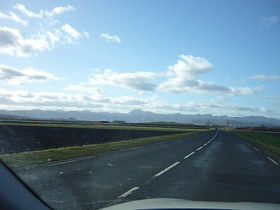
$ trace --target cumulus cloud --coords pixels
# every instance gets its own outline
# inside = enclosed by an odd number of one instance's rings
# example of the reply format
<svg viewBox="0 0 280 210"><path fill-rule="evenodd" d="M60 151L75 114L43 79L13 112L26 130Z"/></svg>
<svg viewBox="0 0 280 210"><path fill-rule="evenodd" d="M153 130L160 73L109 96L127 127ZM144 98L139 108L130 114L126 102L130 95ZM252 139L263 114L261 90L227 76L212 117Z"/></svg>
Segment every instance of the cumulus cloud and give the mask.
<svg viewBox="0 0 280 210"><path fill-rule="evenodd" d="M0 65L0 80L2 83L5 82L9 84L20 84L24 82L44 81L53 80L57 80L58 78L51 74L44 71L42 71L36 70L31 67L21 70L18 69L13 67L2 65Z"/></svg>
<svg viewBox="0 0 280 210"><path fill-rule="evenodd" d="M65 90L77 93L87 94L91 94L100 96L104 94L104 90L102 88L92 85L84 83L79 83L77 84L73 84L69 85L63 89L65 89Z"/></svg>
<svg viewBox="0 0 280 210"><path fill-rule="evenodd" d="M252 76L251 75L250 79L257 80L267 81L276 80L280 80L280 76L272 75L267 75L260 74Z"/></svg>
<svg viewBox="0 0 280 210"><path fill-rule="evenodd" d="M130 96L121 96L123 97L111 98L110 100L112 104L129 105L129 106L138 105L142 105L150 103L150 99L142 98L137 98Z"/></svg>
<svg viewBox="0 0 280 210"><path fill-rule="evenodd" d="M263 89L258 87L253 88L249 87L231 87L229 93L228 91L229 95L253 95L258 93Z"/></svg>
<svg viewBox="0 0 280 210"><path fill-rule="evenodd" d="M212 64L208 62L205 58L199 57L195 57L191 55L180 55L179 57L180 59L173 65L169 66L168 70L172 72L174 72L177 77L181 77L187 80L189 80L193 78L199 74L207 72L211 70L212 66Z"/></svg>
<svg viewBox="0 0 280 210"><path fill-rule="evenodd" d="M152 72L146 72L124 73L118 73L109 69L105 69L102 73L97 73L91 74L89 80L90 84L97 85L109 85L122 87L140 91L151 91L155 90L156 86L156 84L152 81L157 77L156 73Z"/></svg>
<svg viewBox="0 0 280 210"><path fill-rule="evenodd" d="M34 23L38 23L32 26L32 30L37 30L37 32L31 33L24 33L26 28L20 29L5 26L0 28L0 53L9 55L13 56L24 57L28 57L36 55L40 52L53 50L58 44L64 44L73 43L80 39L84 37L87 38L89 37L89 33L85 31L79 31L72 26L68 23L62 24L54 18L58 15L60 15L70 11L74 11L76 9L70 5L64 6L60 6L56 7L51 10L41 10L38 12L34 12L26 8L26 6L18 3L14 8L22 14L26 16L27 20L23 20L16 14L12 12L4 13L0 12L0 19L5 19L14 21L23 25L27 26L28 20L31 19ZM24 34L25 36L21 35Z"/></svg>
<svg viewBox="0 0 280 210"><path fill-rule="evenodd" d="M181 55L175 64L168 67L167 76L168 74L168 79L160 84L159 83L158 90L166 92L179 93L207 93L205 92L212 93L210 92L217 93L222 93L230 95L247 95L256 94L257 90L247 87L229 87L217 84L211 81L205 81L197 79L199 75L210 72L212 68L212 64L204 58L200 57L195 57L191 55Z"/></svg>
<svg viewBox="0 0 280 210"><path fill-rule="evenodd" d="M52 17L53 16L59 15L67 12L73 11L76 9L71 5L68 5L64 6L59 6L54 8L50 11L45 11L44 13L48 16Z"/></svg>
<svg viewBox="0 0 280 210"><path fill-rule="evenodd" d="M12 21L20 24L24 26L25 26L29 23L28 22L27 20L24 20L14 13L13 12L9 12L8 14L0 12L0 19L4 19Z"/></svg>
<svg viewBox="0 0 280 210"><path fill-rule="evenodd" d="M199 74L205 73L211 70L212 66L213 65L206 60L206 59L199 57L195 57L191 55L181 55L175 64L168 67L168 70L167 75L169 75L169 77L167 81L165 81L159 85L159 89L165 91L177 93L184 92L190 92L194 90L194 86L197 89L204 89L206 85L210 86L214 86L208 82L199 81L196 79Z"/></svg>
<svg viewBox="0 0 280 210"><path fill-rule="evenodd" d="M39 36L35 38L24 39L18 29L6 27L0 27L0 52L5 54L24 57L27 57L38 52L39 52L51 49L48 41L45 37L41 36Z"/></svg>
<svg viewBox="0 0 280 210"><path fill-rule="evenodd" d="M29 109L33 108L46 109L61 109L61 107L68 110L86 110L99 111L122 112L128 112L137 108L140 108L146 111L150 111L158 113L179 113L192 114L199 113L201 114L206 113L210 113L218 115L223 115L225 114L234 116L251 115L272 115L274 112L262 106L258 107L252 106L244 106L237 104L225 103L220 101L219 103L215 100L204 102L206 101L190 101L180 104L176 104L171 101L166 102L156 96L152 97L135 97L131 96L111 97L106 97L102 95L97 96L93 94L86 94L78 92L64 93L66 92L34 92L19 90L0 89L0 108L13 109Z"/></svg>
<svg viewBox="0 0 280 210"><path fill-rule="evenodd" d="M28 9L27 9L25 5L18 3L17 3L14 8L19 11L24 15L28 17L29 18L38 18L40 19L46 17L54 17L54 16L62 14L67 12L74 11L75 9L74 7L70 5L64 6L60 6L56 7L49 11L47 10L41 10L38 12L37 13L32 11Z"/></svg>
<svg viewBox="0 0 280 210"><path fill-rule="evenodd" d="M121 40L120 40L119 36L115 35L111 35L107 33L101 33L99 37L107 42L112 43L121 43Z"/></svg>
<svg viewBox="0 0 280 210"><path fill-rule="evenodd" d="M69 108L73 110L82 109L92 110L99 109L96 111L105 111L112 110L124 112L127 112L127 109L131 110L136 107L140 108L141 106L151 104L149 103L154 103L154 98L136 98L131 96L127 96L107 98L103 96L89 95L82 94L78 93L50 92L33 92L18 90L12 90L0 89L0 101L4 103L8 106L31 108L38 108L59 109L63 106L65 108Z"/></svg>
<svg viewBox="0 0 280 210"><path fill-rule="evenodd" d="M277 24L280 20L280 16L276 16L272 15L273 16L262 16L259 20L261 24L267 27L269 27L275 24Z"/></svg>
<svg viewBox="0 0 280 210"><path fill-rule="evenodd" d="M39 13L31 12L33 11L28 10L25 5L17 3L14 8L15 9L19 11L23 14L29 18L42 18L43 16L43 12L41 9Z"/></svg>
<svg viewBox="0 0 280 210"><path fill-rule="evenodd" d="M102 103L106 101L101 98L96 97L92 96L87 96L79 94L68 94L61 92L34 92L14 90L10 90L0 89L0 98L10 102L10 107L11 105L16 106L20 107L20 106L36 108L46 108L57 109L62 107L81 108L90 108L102 107Z"/></svg>
<svg viewBox="0 0 280 210"><path fill-rule="evenodd" d="M29 57L33 55L37 55L40 52L51 50L61 41L65 41L67 43L71 43L75 40L79 40L83 35L68 24L65 24L61 30L57 29L53 31L47 31L41 30L41 32L35 35L32 35L32 38L24 38L19 30L14 28L6 27L0 27L0 53L7 54L13 56L25 57ZM84 31L84 37L88 37Z"/></svg>
<svg viewBox="0 0 280 210"><path fill-rule="evenodd" d="M189 55L181 55L179 60L173 65L169 66L167 72L128 72L119 72L108 69L102 71L98 70L97 72L91 73L86 84L90 87L95 86L103 86L107 85L139 91L137 93L143 93L144 91L157 92L170 92L175 94L182 93L220 93L233 96L244 95L251 95L256 94L261 91L261 88L241 87L233 87L221 85L211 81L207 81L196 79L199 75L211 71L212 64L205 59L200 57L196 57ZM74 87L86 92L87 87L79 85Z"/></svg>
<svg viewBox="0 0 280 210"><path fill-rule="evenodd" d="M81 33L74 29L73 27L66 23L67 24L65 24L60 28L69 35L69 40L74 40L72 39L76 40L80 38L81 37Z"/></svg>

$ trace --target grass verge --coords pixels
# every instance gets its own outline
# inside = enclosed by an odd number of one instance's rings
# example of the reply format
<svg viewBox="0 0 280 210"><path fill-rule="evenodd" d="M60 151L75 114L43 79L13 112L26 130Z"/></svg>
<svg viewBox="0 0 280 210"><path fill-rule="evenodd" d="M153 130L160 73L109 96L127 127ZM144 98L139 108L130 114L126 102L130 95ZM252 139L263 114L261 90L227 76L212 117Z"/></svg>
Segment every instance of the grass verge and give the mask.
<svg viewBox="0 0 280 210"><path fill-rule="evenodd" d="M36 165L50 163L50 162L66 160L71 158L75 158L85 156L100 154L105 152L135 147L153 143L160 142L175 140L186 136L191 134L200 133L196 132L190 131L192 132L181 133L161 136L142 138L135 139L116 142L105 143L99 144L94 144L79 146L64 147L52 149L47 149L38 151L24 152L17 153L11 154L5 154L0 156L0 157L4 162L13 167L18 167Z"/></svg>
<svg viewBox="0 0 280 210"><path fill-rule="evenodd" d="M278 155L279 157L280 155L280 133L274 133L258 132L240 131L232 131L232 133L237 135L246 140L247 140L253 144L254 144L261 147L263 149Z"/></svg>

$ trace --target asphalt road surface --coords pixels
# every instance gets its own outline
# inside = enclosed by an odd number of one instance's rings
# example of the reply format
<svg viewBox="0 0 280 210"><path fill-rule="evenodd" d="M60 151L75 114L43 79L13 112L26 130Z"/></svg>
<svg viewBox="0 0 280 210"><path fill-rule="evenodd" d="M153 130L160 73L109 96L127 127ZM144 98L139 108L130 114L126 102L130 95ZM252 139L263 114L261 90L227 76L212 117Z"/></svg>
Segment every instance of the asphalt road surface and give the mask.
<svg viewBox="0 0 280 210"><path fill-rule="evenodd" d="M54 163L49 165L17 170L21 177L45 200L56 209L97 209L121 202L149 198L177 198L193 200L216 201L236 201L269 202L280 203L280 167L279 163L266 155L259 149L236 136L224 131L210 131L210 132L198 134L174 141L158 143L139 147L106 153L95 156Z"/></svg>

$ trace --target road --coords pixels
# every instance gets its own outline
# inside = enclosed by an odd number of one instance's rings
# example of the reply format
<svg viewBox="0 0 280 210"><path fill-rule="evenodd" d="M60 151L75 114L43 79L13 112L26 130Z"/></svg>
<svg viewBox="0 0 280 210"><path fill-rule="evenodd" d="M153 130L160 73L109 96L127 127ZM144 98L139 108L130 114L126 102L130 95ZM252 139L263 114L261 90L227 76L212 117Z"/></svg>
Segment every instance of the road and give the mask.
<svg viewBox="0 0 280 210"><path fill-rule="evenodd" d="M16 172L45 200L56 209L96 209L121 202L149 198L177 198L194 200L217 201L241 201L264 202L275 202L280 203L280 167L278 162L267 156L259 149L236 136L224 131L212 131L205 133L197 134L174 141L158 143L140 147L105 153L100 155L71 160L38 167L21 169Z"/></svg>

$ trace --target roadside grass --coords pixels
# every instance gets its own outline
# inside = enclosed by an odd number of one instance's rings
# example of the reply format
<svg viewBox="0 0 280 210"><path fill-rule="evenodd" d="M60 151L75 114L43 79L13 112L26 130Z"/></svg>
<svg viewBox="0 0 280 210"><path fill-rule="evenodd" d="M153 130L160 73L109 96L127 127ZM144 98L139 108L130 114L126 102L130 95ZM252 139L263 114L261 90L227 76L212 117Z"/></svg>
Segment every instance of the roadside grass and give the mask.
<svg viewBox="0 0 280 210"><path fill-rule="evenodd" d="M259 146L265 150L271 152L280 156L280 133L275 133L259 132L241 131L232 131L232 133L237 135L246 140L247 140L253 144Z"/></svg>
<svg viewBox="0 0 280 210"><path fill-rule="evenodd" d="M44 127L65 128L83 128L102 129L123 130L147 131L153 131L182 132L197 131L201 131L210 130L207 128L181 128L153 127L137 126L117 125L95 125L91 124L75 123L71 124L59 123L41 123L43 122L38 123L32 122L8 122L2 121L1 120L0 125L5 126L5 125L10 126L21 126L40 127Z"/></svg>
<svg viewBox="0 0 280 210"><path fill-rule="evenodd" d="M43 164L75 158L92 155L100 154L105 152L112 151L140 146L153 143L169 141L175 140L192 134L201 133L199 132L189 131L189 132L167 135L152 137L134 139L116 142L105 143L99 144L94 144L78 146L65 147L50 149L41 150L28 152L24 152L9 154L0 155L0 157L4 162L13 167L19 167L37 165Z"/></svg>

